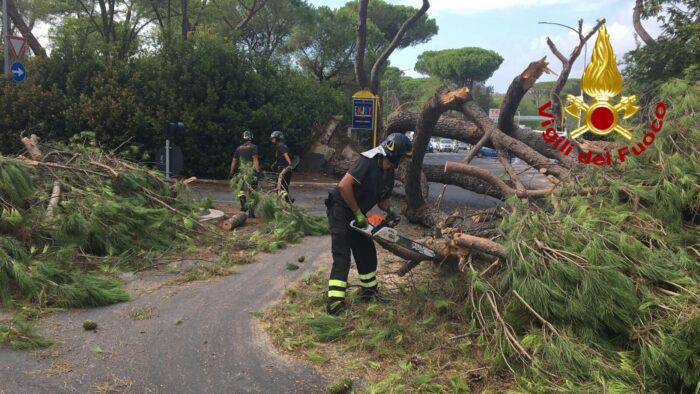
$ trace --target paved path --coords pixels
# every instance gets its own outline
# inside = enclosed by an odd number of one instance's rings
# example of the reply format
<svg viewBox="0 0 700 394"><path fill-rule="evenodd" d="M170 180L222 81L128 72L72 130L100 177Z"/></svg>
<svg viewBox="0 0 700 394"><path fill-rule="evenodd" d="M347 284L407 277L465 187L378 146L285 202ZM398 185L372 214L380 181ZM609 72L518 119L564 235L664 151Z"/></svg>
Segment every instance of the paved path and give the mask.
<svg viewBox="0 0 700 394"><path fill-rule="evenodd" d="M88 392L95 389L96 384L107 383L118 392L149 393L307 393L322 392L327 382L312 367L282 359L274 353L251 313L263 309L283 295L287 287L309 272L313 272L330 261L329 237L311 237L301 244L274 255L261 255L258 263L240 267L239 273L232 276L178 286L157 288L164 280L161 274L151 273L128 284L133 301L102 308L74 310L56 314L42 321L42 325L57 342L58 358L40 359L28 352L14 351L5 346L0 346L0 393L39 393ZM155 316L149 320L135 321L128 316L133 307L147 307L156 306ZM307 259L298 271L287 271L286 262L294 262L303 254ZM82 322L87 319L99 322L97 333L83 331ZM92 350L96 344L105 352L99 355Z"/></svg>

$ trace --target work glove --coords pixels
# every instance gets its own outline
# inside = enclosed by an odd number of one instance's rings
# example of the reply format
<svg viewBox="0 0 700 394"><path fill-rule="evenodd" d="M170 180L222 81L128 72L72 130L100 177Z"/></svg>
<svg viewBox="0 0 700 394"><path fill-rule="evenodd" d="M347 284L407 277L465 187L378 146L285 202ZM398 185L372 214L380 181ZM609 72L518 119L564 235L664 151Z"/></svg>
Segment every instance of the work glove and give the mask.
<svg viewBox="0 0 700 394"><path fill-rule="evenodd" d="M355 226L359 228L363 228L367 226L368 222L367 217L363 214L361 210L358 210L354 212L355 218Z"/></svg>

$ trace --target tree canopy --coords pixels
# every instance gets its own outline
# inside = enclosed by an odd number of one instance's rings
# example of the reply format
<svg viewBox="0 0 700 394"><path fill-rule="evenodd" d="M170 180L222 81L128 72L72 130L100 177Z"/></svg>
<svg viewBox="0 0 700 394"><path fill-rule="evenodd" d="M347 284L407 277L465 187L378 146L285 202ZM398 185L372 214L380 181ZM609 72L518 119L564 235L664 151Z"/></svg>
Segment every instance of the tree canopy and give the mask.
<svg viewBox="0 0 700 394"><path fill-rule="evenodd" d="M503 61L502 57L494 51L484 49L475 47L468 47L459 49L451 49L439 51L426 51L419 56L415 67L416 71L441 79L443 82L455 84L461 86L472 86L473 82L485 81L492 76L494 72L498 69Z"/></svg>

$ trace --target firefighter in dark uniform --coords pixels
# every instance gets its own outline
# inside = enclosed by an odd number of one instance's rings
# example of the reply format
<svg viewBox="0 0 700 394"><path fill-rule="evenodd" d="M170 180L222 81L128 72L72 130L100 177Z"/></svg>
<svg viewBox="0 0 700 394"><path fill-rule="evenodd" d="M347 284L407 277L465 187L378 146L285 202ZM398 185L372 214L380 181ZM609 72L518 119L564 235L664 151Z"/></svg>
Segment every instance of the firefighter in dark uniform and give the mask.
<svg viewBox="0 0 700 394"><path fill-rule="evenodd" d="M230 168L230 176L233 176L237 171L239 163L251 163L256 174L256 182L251 186L255 188L257 185L257 181L260 172L260 168L258 152L258 147L253 142L254 137L252 131L246 130L243 135L244 144L238 147L235 151ZM242 212L246 212L248 210L247 201L248 196L245 190L239 191L237 196L239 200ZM249 213L251 217L255 216L252 208Z"/></svg>
<svg viewBox="0 0 700 394"><path fill-rule="evenodd" d="M284 142L285 138L281 131L273 131L270 137L271 142L275 145L275 161L272 168L274 172L280 173L293 164L289 153L289 149ZM281 190L279 190L279 196L289 203L294 201L289 194L289 188L293 171L290 170L285 172L285 174L281 184Z"/></svg>
<svg viewBox="0 0 700 394"><path fill-rule="evenodd" d="M379 147L363 153L329 195L326 201L327 211L331 232L333 264L329 281L327 313L338 316L345 308L345 295L348 285L347 279L349 273L351 252L355 260L360 280L362 302L369 302L378 296L376 272L377 258L374 242L369 238L350 228L353 219L359 228L367 225L367 212L377 205L391 217L397 214L395 208L390 206L390 198L394 184L394 171L402 157L411 155L412 143L406 136L400 133L393 133Z"/></svg>

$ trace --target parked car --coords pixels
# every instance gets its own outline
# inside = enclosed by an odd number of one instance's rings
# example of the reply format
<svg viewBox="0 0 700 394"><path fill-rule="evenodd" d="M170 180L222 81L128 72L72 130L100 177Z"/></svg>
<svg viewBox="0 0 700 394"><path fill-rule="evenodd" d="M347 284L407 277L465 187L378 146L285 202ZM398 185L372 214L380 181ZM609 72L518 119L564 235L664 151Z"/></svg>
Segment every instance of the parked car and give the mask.
<svg viewBox="0 0 700 394"><path fill-rule="evenodd" d="M460 143L459 141L455 140L452 141L451 151L457 153L461 150L459 149L466 149L466 144ZM464 145L464 147L461 146Z"/></svg>
<svg viewBox="0 0 700 394"><path fill-rule="evenodd" d="M477 157L497 157L497 151L494 149L486 147L482 147L477 155Z"/></svg>
<svg viewBox="0 0 700 394"><path fill-rule="evenodd" d="M446 138L441 138L438 143L437 150L440 152L450 152L452 149L452 144L451 140Z"/></svg>
<svg viewBox="0 0 700 394"><path fill-rule="evenodd" d="M466 150L470 149L469 145L463 142L459 142L458 145L458 151L461 150Z"/></svg>
<svg viewBox="0 0 700 394"><path fill-rule="evenodd" d="M486 147L482 147L477 155L477 157L488 157L497 158L498 156L497 151L494 149ZM509 161L513 161L514 157L511 152L508 152L508 157Z"/></svg>

